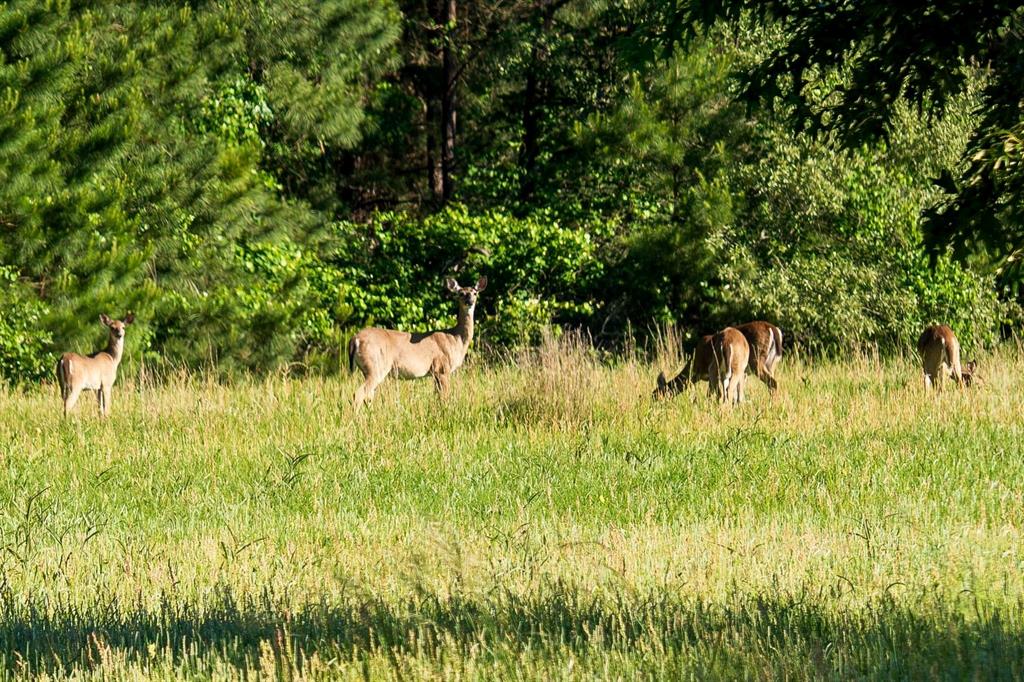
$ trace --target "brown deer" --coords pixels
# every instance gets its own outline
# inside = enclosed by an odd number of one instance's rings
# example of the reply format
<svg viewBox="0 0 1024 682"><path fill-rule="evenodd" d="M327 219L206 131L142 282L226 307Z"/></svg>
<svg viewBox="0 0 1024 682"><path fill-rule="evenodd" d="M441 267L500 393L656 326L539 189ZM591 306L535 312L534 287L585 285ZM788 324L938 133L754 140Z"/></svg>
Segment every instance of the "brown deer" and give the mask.
<svg viewBox="0 0 1024 682"><path fill-rule="evenodd" d="M745 377L750 355L750 346L745 336L735 328L728 327L712 336L711 342L712 358L708 378L715 394L722 403L730 402L734 404L741 402L744 395Z"/></svg>
<svg viewBox="0 0 1024 682"><path fill-rule="evenodd" d="M774 375L775 368L782 356L782 332L776 325L763 321L754 321L734 327L747 339L750 349L748 366L762 382L766 384L770 392L774 393L778 387L778 383Z"/></svg>
<svg viewBox="0 0 1024 682"><path fill-rule="evenodd" d="M654 398L670 397L682 392L694 381L708 380L712 359L712 343L713 335L705 335L700 338L694 351L692 358L672 380L668 380L664 370L660 373L657 379L657 386L653 394ZM709 384L709 394L712 389Z"/></svg>
<svg viewBox="0 0 1024 682"><path fill-rule="evenodd" d="M940 391L946 377L952 378L959 387L970 386L974 383L978 363L975 359L962 366L960 355L961 348L958 339L948 325L933 325L926 328L918 339L917 348L922 360L925 386L927 391L934 387Z"/></svg>
<svg viewBox="0 0 1024 682"><path fill-rule="evenodd" d="M96 390L100 415L106 417L110 412L111 390L117 376L117 370L123 354L125 330L135 319L133 313L129 313L123 320L115 320L104 314L100 315L100 322L109 328L109 341L106 349L86 356L71 352L63 354L56 366L56 374L63 401L64 417L75 406L82 390Z"/></svg>
<svg viewBox="0 0 1024 682"><path fill-rule="evenodd" d="M750 350L748 365L773 394L779 385L773 373L782 355L782 331L776 326L764 321L754 321L734 327L747 339ZM669 381L663 371L658 377L654 397L668 397L683 391L693 381L707 379L712 359L711 341L713 336L707 335L699 340L692 359L675 378Z"/></svg>
<svg viewBox="0 0 1024 682"><path fill-rule="evenodd" d="M429 375L434 378L436 390L443 397L448 393L450 377L463 363L474 334L474 311L478 296L487 286L487 277L481 277L474 287L461 287L453 278L446 279L446 288L456 296L460 306L456 326L450 329L423 333L413 333L377 328L363 329L352 338L348 347L350 370L358 366L366 379L355 392L354 405L357 410L366 402L372 401L377 388L389 374L404 379L420 378Z"/></svg>

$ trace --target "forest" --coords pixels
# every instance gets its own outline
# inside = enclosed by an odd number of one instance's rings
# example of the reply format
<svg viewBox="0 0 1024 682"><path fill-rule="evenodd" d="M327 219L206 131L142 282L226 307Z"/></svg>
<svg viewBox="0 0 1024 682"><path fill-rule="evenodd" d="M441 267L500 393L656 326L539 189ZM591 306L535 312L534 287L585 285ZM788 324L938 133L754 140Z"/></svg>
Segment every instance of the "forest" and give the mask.
<svg viewBox="0 0 1024 682"><path fill-rule="evenodd" d="M967 346L989 346L1019 328L1024 238L1021 8L1013 3L780 2L640 0L325 0L138 2L13 0L0 8L0 376L12 385L49 377L58 351L90 348L103 338L97 315L136 313L125 363L157 372L182 368L220 372L337 371L352 332L367 325L430 330L455 319L443 279L489 277L478 315L478 353L530 345L549 328L583 330L599 346L615 349L677 326L688 339L738 320L768 318L784 329L788 342L812 355L834 356L857 348L902 354L928 322L950 323Z"/></svg>

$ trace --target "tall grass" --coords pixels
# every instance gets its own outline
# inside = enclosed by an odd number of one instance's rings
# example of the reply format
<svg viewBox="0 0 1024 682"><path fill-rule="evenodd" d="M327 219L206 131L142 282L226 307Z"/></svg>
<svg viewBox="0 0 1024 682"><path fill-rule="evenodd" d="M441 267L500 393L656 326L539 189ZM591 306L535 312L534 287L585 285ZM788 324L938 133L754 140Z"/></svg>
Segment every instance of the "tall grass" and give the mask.
<svg viewBox="0 0 1024 682"><path fill-rule="evenodd" d="M649 399L658 369L674 370L682 359L665 355L653 363L603 357L581 338L563 337L499 365L468 366L454 377L451 400L439 405L429 382L388 382L368 411L351 412L355 377L253 380L226 385L184 374L164 384L126 381L114 389L113 417L101 421L85 398L70 421L62 422L55 387L0 393L0 440L5 471L0 487L0 672L8 676L197 677L429 677L488 678L767 677L1020 676L1022 659L1022 443L1021 352L1010 349L982 359L983 389L924 396L916 362L862 355L843 362L809 365L787 356L779 368L782 387L775 399L751 376L748 402L733 410L711 403L700 384L670 402Z"/></svg>

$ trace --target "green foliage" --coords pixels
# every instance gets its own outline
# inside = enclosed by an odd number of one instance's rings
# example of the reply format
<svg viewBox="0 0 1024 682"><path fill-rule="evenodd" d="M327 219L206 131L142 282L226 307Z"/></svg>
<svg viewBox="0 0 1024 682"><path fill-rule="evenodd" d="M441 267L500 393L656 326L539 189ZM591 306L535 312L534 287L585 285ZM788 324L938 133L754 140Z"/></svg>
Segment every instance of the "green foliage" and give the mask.
<svg viewBox="0 0 1024 682"><path fill-rule="evenodd" d="M593 302L587 298L603 271L596 244L600 230L568 229L542 216L516 218L496 211L481 215L471 213L464 206L454 205L422 220L402 213L378 214L369 224L341 223L337 228L338 245L328 260L352 284L344 296L355 321L413 330L453 324L456 308L443 292L443 279L449 274L473 281L483 274L489 278L488 290L481 298L482 336L491 344L508 344L537 338L542 328L552 322L582 322L594 313Z"/></svg>
<svg viewBox="0 0 1024 682"><path fill-rule="evenodd" d="M201 100L198 111L190 117L199 134L213 133L221 140L230 144L264 146L265 142L261 135L261 128L273 123L273 112L268 104L266 87L244 78L240 77L232 81L221 84L215 93Z"/></svg>
<svg viewBox="0 0 1024 682"><path fill-rule="evenodd" d="M52 371L51 357L47 350L53 338L45 326L47 308L18 279L16 271L9 266L0 266L0 309L3 313L0 317L0 379L10 382L33 381L39 380Z"/></svg>
<svg viewBox="0 0 1024 682"><path fill-rule="evenodd" d="M900 132L890 145L875 145L844 152L808 135L794 135L783 122L769 117L752 119L728 97L730 66L744 61L766 38L746 35L729 51L719 49L716 37L696 42L637 86L615 114L592 118L592 136L610 159L627 155L633 160L629 175L634 192L663 199L634 214L620 241L620 255L605 289L612 295L606 310L641 326L674 322L703 333L743 319L767 318L784 327L790 339L821 353L869 343L888 349L911 348L922 326L937 321L949 323L968 341L991 342L1007 313L997 301L992 277L975 273L944 255L929 263L920 224L920 213L935 203L936 192L920 169L941 168L967 140L964 125L923 135L926 125L903 110Z"/></svg>
<svg viewBox="0 0 1024 682"><path fill-rule="evenodd" d="M918 112L940 118L949 115L962 95L973 92L978 100L977 114L969 123L970 142L962 151L960 167L943 168L944 203L930 211L928 238L936 255L952 245L960 259L979 254L1015 292L1019 292L1024 272L1019 265L1024 240L1023 175L1021 171L1023 129L1020 103L1024 98L1024 9L1017 3L964 3L954 0L894 4L885 0L805 2L801 0L762 2L746 0L719 0L697 3L654 2L668 29L661 37L670 43L724 20L735 21L745 16L776 27L783 37L779 46L743 70L743 96L752 106L765 105L785 113L802 130L835 132L848 146L891 135L900 123L901 110L908 101Z"/></svg>
<svg viewBox="0 0 1024 682"><path fill-rule="evenodd" d="M139 315L127 342L126 367L206 367L226 373L291 367L334 368L349 333L370 323L415 330L452 324L456 308L443 291L444 277L488 275L491 285L481 300L479 339L494 346L534 342L549 323L586 327L601 343L618 344L628 332L674 322L700 332L751 317L770 317L806 347L826 352L851 344L903 350L927 321L950 322L967 341L988 342L1020 312L995 298L1015 296L1013 273L1022 261L1015 242L977 243L966 266L944 251L925 251L920 214L965 215L975 209L945 203L930 177L959 177L984 217L997 197L1001 219L1016 225L1020 145L1016 120L995 128L984 122L986 152L962 167L963 150L978 143L979 122L1006 110L990 106L999 75L968 74L947 93L941 120L928 122L913 100L886 100L887 142L837 152L830 138L795 135L787 122L803 103L788 101L773 114L741 106L732 72L761 65L794 44L779 24L759 26L757 12L712 26L668 56L658 50L675 10L659 2L621 3L569 0L457 3L456 21L441 25L437 6L417 1L345 0L253 3L216 0L185 5L16 1L0 9L0 271L10 282L2 331L4 379L15 381L44 377L58 351L95 351L97 313ZM797 91L810 107L826 111L856 75L847 67L823 71L820 83ZM455 109L454 154L439 192L442 102Z"/></svg>
<svg viewBox="0 0 1024 682"><path fill-rule="evenodd" d="M806 346L827 350L871 341L884 347L911 348L922 326L940 321L952 325L967 342L991 343L1004 313L998 303L991 278L974 274L945 255L930 266L921 234L919 216L932 191L889 161L886 148L864 148L852 153L839 153L806 138L788 139L771 136L757 163L740 168L740 182L752 210L742 239L741 257L722 274L721 299L726 312L773 318Z"/></svg>
<svg viewBox="0 0 1024 682"><path fill-rule="evenodd" d="M30 321L40 327L35 349L91 351L96 336L93 321L100 311L118 316L134 309L140 319L129 338L127 363L139 357L173 366L216 363L223 368L267 369L297 354L296 305L288 298L302 278L254 267L238 253L254 244L274 244L284 252L312 243L327 220L285 189L272 161L281 145L352 146L360 137L362 94L389 61L388 47L398 34L393 6L366 0L287 3L287 16L266 2L245 7L214 2L188 7L113 4L55 5L27 0L0 7L0 90L5 93L0 134L0 222L5 228L0 264L39 300L19 297L23 317L12 317L13 330ZM36 378L38 361L22 358L4 374ZM320 112L311 117L296 110L304 100ZM297 23L286 29L277 22L290 18Z"/></svg>

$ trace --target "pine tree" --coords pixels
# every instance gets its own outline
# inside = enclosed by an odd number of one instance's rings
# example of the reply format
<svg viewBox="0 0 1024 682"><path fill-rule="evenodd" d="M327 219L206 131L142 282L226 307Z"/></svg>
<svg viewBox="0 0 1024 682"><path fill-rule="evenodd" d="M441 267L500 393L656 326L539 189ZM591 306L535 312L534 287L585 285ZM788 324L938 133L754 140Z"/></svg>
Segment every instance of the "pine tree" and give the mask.
<svg viewBox="0 0 1024 682"><path fill-rule="evenodd" d="M237 293L258 290L262 284L242 256L249 244L278 239L300 245L327 220L284 192L267 149L272 146L351 146L359 139L365 93L387 60L397 15L388 5L368 0L341 0L331 3L263 3L251 12L239 12L244 3L212 2L174 8L160 3L57 3L21 0L0 7L0 229L0 267L17 292L7 295L39 329L33 370L0 368L5 374L38 375L46 369L45 351L90 347L101 335L93 321L100 311L118 315L132 308L140 317L131 342L177 364L196 365L211 358L254 366L268 366L295 353L295 338L283 333L279 343L265 343L290 324L302 301L290 305L269 295L241 301ZM256 110L216 108L227 84L240 84L236 104L253 91L263 98ZM225 133L235 126L253 132L250 136ZM314 193L307 187L292 196Z"/></svg>

